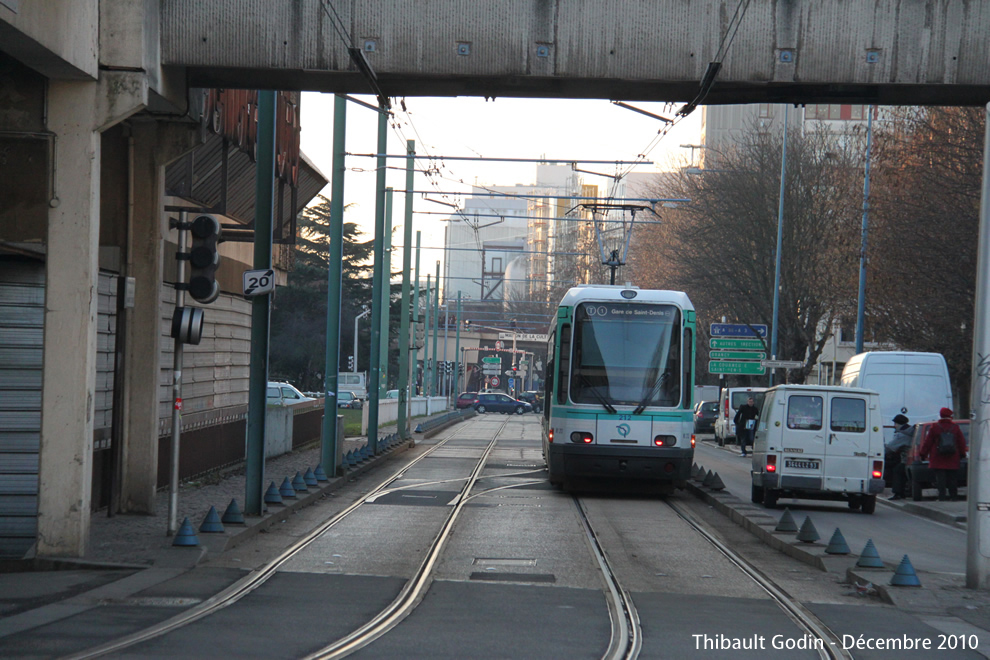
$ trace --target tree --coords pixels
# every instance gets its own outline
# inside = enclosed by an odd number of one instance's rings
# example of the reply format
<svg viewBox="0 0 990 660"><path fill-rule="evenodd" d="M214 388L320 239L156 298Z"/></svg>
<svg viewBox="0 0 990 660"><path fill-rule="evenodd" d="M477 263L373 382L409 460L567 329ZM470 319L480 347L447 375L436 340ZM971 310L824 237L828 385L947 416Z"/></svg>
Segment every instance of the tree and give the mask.
<svg viewBox="0 0 990 660"><path fill-rule="evenodd" d="M326 315L330 237L331 233L330 199L320 195L318 203L305 209L298 219L298 232L295 249L295 265L288 278L287 286L278 288L274 299L271 318L270 369L273 377L291 380L304 390L322 390L322 373L325 367ZM339 362L344 371L353 345L353 318L362 311L362 305L370 305L372 289L371 264L373 241L360 242L362 234L355 223L345 222L343 226L343 252ZM364 327L359 338L360 364L367 364L368 330Z"/></svg>
<svg viewBox="0 0 990 660"><path fill-rule="evenodd" d="M753 127L747 132L747 141L727 153L705 155L712 168L697 176L684 169L675 175L656 179L655 196L688 198L691 202L663 212L662 224L639 228L630 259L634 274L640 285L686 291L697 309L699 373L707 373L707 327L725 316L728 322L772 325L782 137ZM784 204L778 322L778 359L803 360L806 367L790 374L800 382L817 360L836 320L849 312L850 300L855 306L859 217L856 181L862 182L856 150L823 129L789 137Z"/></svg>
<svg viewBox="0 0 990 660"><path fill-rule="evenodd" d="M878 335L896 343L901 349L938 352L946 357L958 403L957 415L968 415L969 409L977 246L986 113L982 108L911 108L898 111L877 133L878 150L871 199L867 310Z"/></svg>

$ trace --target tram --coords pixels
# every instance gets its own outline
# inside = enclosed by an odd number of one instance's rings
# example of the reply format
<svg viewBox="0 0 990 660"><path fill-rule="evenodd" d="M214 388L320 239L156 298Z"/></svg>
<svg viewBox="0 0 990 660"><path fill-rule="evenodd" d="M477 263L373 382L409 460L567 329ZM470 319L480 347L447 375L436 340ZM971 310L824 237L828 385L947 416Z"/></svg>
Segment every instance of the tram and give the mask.
<svg viewBox="0 0 990 660"><path fill-rule="evenodd" d="M548 357L545 373L542 447L551 485L571 488L577 480L612 479L654 485L666 493L684 485L690 475L694 452L692 407L695 353L695 310L684 292L640 289L632 286L587 285L571 288L562 298L548 332Z"/></svg>

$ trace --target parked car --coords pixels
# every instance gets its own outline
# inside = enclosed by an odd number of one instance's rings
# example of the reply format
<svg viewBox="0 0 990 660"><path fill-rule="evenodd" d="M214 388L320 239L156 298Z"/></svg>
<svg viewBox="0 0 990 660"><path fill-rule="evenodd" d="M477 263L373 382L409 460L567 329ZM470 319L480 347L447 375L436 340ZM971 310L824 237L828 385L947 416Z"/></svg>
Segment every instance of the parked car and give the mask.
<svg viewBox="0 0 990 660"><path fill-rule="evenodd" d="M518 400L524 401L528 403L532 406L534 412L540 413L543 408L541 392L536 391L524 391L518 396Z"/></svg>
<svg viewBox="0 0 990 660"><path fill-rule="evenodd" d="M924 488L936 488L934 472L930 467L927 460L921 461L918 455L925 436L934 422L925 422L914 424L912 440L905 463L907 472L907 487L914 501L920 501L923 497ZM957 485L961 487L967 486L968 457L961 459L957 477ZM967 453L969 449L970 427L970 419L952 420L958 424L966 440Z"/></svg>
<svg viewBox="0 0 990 660"><path fill-rule="evenodd" d="M267 404L272 405L291 405L309 401L315 401L314 397L307 396L290 384L286 382L269 381L267 384Z"/></svg>
<svg viewBox="0 0 990 660"><path fill-rule="evenodd" d="M456 400L455 405L457 409L462 409L471 408L478 400L479 393L475 392L464 392L459 394Z"/></svg>
<svg viewBox="0 0 990 660"><path fill-rule="evenodd" d="M479 413L493 412L522 414L528 412L533 412L533 407L529 403L515 399L505 394L499 393L483 393L478 395L478 399L473 405L474 409Z"/></svg>
<svg viewBox="0 0 990 660"><path fill-rule="evenodd" d="M337 408L360 409L362 408L362 402L353 392L347 391L338 391Z"/></svg>
<svg viewBox="0 0 990 660"><path fill-rule="evenodd" d="M715 422L718 416L718 401L701 401L696 405L694 415L694 433L714 433L714 428Z"/></svg>

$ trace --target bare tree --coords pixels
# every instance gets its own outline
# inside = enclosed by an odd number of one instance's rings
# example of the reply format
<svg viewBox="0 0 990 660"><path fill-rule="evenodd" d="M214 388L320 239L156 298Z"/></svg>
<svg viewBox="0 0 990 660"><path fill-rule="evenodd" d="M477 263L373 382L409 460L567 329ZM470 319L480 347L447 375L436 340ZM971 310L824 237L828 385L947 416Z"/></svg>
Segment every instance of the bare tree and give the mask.
<svg viewBox="0 0 990 660"><path fill-rule="evenodd" d="M707 359L707 325L723 316L730 322L772 325L775 263L782 137L752 128L747 132L748 140L732 151L716 155L717 167L694 175L683 169L678 176L658 178L657 196L688 198L691 202L663 213L663 224L640 229L631 256L641 285L687 291L696 307L699 326L699 359ZM778 359L805 360L804 369L792 374L800 382L819 356L835 319L844 314L855 291L859 216L855 181L862 182L858 150L823 129L788 138L778 323ZM707 365L700 361L700 373L707 373Z"/></svg>
<svg viewBox="0 0 990 660"><path fill-rule="evenodd" d="M867 311L877 333L905 349L939 352L946 357L958 403L957 414L968 414L972 352L972 329L985 120L983 108L911 108L898 111L877 136L878 150L871 203Z"/></svg>

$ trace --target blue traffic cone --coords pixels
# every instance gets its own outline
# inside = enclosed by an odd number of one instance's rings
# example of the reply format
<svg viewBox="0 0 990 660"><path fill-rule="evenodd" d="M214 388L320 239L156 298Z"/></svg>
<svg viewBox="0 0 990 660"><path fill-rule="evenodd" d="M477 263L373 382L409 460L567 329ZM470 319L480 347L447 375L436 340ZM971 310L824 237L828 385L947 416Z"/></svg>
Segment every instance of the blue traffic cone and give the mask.
<svg viewBox="0 0 990 660"><path fill-rule="evenodd" d="M222 524L245 524L245 519L235 499L232 499L221 519Z"/></svg>
<svg viewBox="0 0 990 660"><path fill-rule="evenodd" d="M292 483L286 475L283 482L279 488L279 493L283 499L289 498L290 499L296 499L296 492L292 485Z"/></svg>
<svg viewBox="0 0 990 660"><path fill-rule="evenodd" d="M694 481L701 482L704 478L706 476L706 472L703 466L699 466L698 473L693 477Z"/></svg>
<svg viewBox="0 0 990 660"><path fill-rule="evenodd" d="M884 564L880 558L878 552L871 539L869 539L864 547L859 559L856 564L857 567L872 568L884 568Z"/></svg>
<svg viewBox="0 0 990 660"><path fill-rule="evenodd" d="M264 496L264 502L268 504L282 504L283 501L278 488L275 485L274 481L272 481Z"/></svg>
<svg viewBox="0 0 990 660"><path fill-rule="evenodd" d="M821 538L820 537L809 516L806 516L805 520L802 525L797 535L797 540L807 543L813 543Z"/></svg>
<svg viewBox="0 0 990 660"><path fill-rule="evenodd" d="M318 482L325 482L329 480L323 468L321 463L314 469L314 474Z"/></svg>
<svg viewBox="0 0 990 660"><path fill-rule="evenodd" d="M921 583L907 555L905 554L900 564L896 570L890 581L890 585L895 586L903 586L920 587Z"/></svg>
<svg viewBox="0 0 990 660"><path fill-rule="evenodd" d="M296 476L292 479L291 484L293 488L296 492L308 492L308 487L301 473L302 472L297 471Z"/></svg>
<svg viewBox="0 0 990 660"><path fill-rule="evenodd" d="M188 547L194 547L199 545L198 537L189 521L188 517L186 517L180 527L173 541L173 546Z"/></svg>
<svg viewBox="0 0 990 660"><path fill-rule="evenodd" d="M312 468L308 468L306 473L302 476L307 486L316 487L318 486L318 481Z"/></svg>
<svg viewBox="0 0 990 660"><path fill-rule="evenodd" d="M712 471L709 469L702 480L702 485L706 486L710 486L712 482L714 475Z"/></svg>
<svg viewBox="0 0 990 660"><path fill-rule="evenodd" d="M790 533L797 533L798 528L794 519L788 508L785 508L784 512L775 528L775 532Z"/></svg>
<svg viewBox="0 0 990 660"><path fill-rule="evenodd" d="M846 555L850 554L850 549L839 529L840 528L836 528L824 552L828 554Z"/></svg>
<svg viewBox="0 0 990 660"><path fill-rule="evenodd" d="M718 473L716 472L708 485L710 489L717 492L725 489L725 486Z"/></svg>
<svg viewBox="0 0 990 660"><path fill-rule="evenodd" d="M198 531L205 533L223 533L224 529L218 513L213 505L211 506L206 516L200 526Z"/></svg>
<svg viewBox="0 0 990 660"><path fill-rule="evenodd" d="M422 431L422 425L418 423L414 431L414 432L419 433L423 432Z"/></svg>

